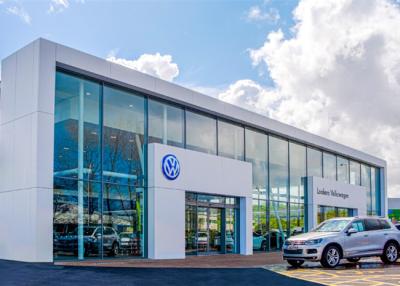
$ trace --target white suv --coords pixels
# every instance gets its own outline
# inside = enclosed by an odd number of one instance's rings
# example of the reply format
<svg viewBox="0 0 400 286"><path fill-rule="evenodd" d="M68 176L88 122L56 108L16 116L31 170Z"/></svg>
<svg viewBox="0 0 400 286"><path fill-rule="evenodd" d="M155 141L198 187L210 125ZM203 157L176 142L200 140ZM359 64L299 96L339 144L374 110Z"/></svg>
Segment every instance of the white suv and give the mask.
<svg viewBox="0 0 400 286"><path fill-rule="evenodd" d="M375 217L353 217L351 218L336 218L324 221L310 232L292 237L286 240L283 247L283 258L291 265L297 267L303 264L305 260L314 261L320 261L323 267L333 268L337 266L341 259L346 259L351 262L357 262L363 257L379 256L384 263L394 263L399 258L400 244L400 231L390 222L387 219Z"/></svg>

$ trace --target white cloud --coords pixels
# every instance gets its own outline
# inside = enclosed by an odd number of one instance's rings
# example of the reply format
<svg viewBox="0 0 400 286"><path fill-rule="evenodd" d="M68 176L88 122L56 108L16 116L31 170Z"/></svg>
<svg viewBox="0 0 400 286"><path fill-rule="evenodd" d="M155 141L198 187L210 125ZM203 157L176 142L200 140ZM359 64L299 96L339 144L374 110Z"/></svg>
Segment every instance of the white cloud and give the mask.
<svg viewBox="0 0 400 286"><path fill-rule="evenodd" d="M275 23L280 19L280 15L278 10L274 8L269 8L268 11L263 11L261 7L259 6L253 6L248 10L247 15L247 19L250 21L266 21Z"/></svg>
<svg viewBox="0 0 400 286"><path fill-rule="evenodd" d="M70 0L50 0L50 2L49 7L47 12L51 14L54 13L60 13L69 8L71 3L70 4ZM81 4L85 4L85 0L75 0L76 3Z"/></svg>
<svg viewBox="0 0 400 286"><path fill-rule="evenodd" d="M400 25L400 14L399 5L389 0L301 0L293 13L296 25L292 28L293 36L287 39L281 30L269 33L265 42L261 47L250 51L250 56L255 67L262 69L267 68L275 86L274 90L258 90L254 95L254 89L236 88L244 85L240 81L234 84L225 92L221 94L220 98L263 113L281 121L307 130L386 159L388 163L389 196L400 195L400 158L398 145L400 141L400 52L400 38L397 30Z"/></svg>
<svg viewBox="0 0 400 286"><path fill-rule="evenodd" d="M32 20L30 15L28 13L24 8L23 6L19 5L13 5L8 7L7 6L6 12L7 10L7 13L14 15L18 17L25 23L30 25Z"/></svg>
<svg viewBox="0 0 400 286"><path fill-rule="evenodd" d="M107 60L127 67L165 80L170 81L174 80L179 74L179 69L177 64L172 62L172 55L161 55L160 53L152 54L145 54L141 55L138 59L132 60L121 58L116 57L114 50L107 56Z"/></svg>
<svg viewBox="0 0 400 286"><path fill-rule="evenodd" d="M48 10L48 13L59 13L63 11L69 7L69 4L70 6L69 0L51 0L50 3Z"/></svg>

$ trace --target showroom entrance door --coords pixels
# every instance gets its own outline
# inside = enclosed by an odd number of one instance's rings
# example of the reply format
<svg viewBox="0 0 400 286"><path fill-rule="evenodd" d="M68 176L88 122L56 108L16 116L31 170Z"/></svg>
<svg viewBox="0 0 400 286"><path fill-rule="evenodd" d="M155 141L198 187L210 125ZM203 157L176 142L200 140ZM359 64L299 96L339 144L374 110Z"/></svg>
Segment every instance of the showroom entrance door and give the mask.
<svg viewBox="0 0 400 286"><path fill-rule="evenodd" d="M197 250L198 254L202 254L217 253L221 252L222 247L221 243L222 225L223 223L221 214L223 210L219 208L197 207Z"/></svg>
<svg viewBox="0 0 400 286"><path fill-rule="evenodd" d="M225 253L237 253L238 235L236 220L238 211L236 204L229 200L227 200L232 198L209 196L190 193L186 197L185 231L186 247L186 254L203 255Z"/></svg>

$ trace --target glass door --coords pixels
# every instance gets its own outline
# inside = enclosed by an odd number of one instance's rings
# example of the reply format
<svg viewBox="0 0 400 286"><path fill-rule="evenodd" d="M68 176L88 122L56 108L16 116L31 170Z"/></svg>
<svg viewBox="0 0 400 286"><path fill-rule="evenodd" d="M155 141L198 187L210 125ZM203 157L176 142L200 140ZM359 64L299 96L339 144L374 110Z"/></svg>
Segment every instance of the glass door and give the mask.
<svg viewBox="0 0 400 286"><path fill-rule="evenodd" d="M208 234L208 208L202 207L198 207L197 210L197 239L196 237L197 245L197 250L199 254L206 253L208 252L209 239Z"/></svg>
<svg viewBox="0 0 400 286"><path fill-rule="evenodd" d="M221 252L222 248L223 241L221 229L222 229L221 216L221 209L217 208L208 208L208 252Z"/></svg>

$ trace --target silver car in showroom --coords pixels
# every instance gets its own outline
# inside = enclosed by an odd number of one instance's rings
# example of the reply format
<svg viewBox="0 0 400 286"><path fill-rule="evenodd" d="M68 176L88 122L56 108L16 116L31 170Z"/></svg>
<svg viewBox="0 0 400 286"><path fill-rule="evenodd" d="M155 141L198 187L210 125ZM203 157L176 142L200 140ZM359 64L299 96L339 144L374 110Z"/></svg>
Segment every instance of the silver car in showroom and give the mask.
<svg viewBox="0 0 400 286"><path fill-rule="evenodd" d="M352 217L348 218L336 218L327 220L323 222L310 232L292 237L286 240L283 247L283 258L291 265L295 267L301 266L306 261L319 261L323 267L332 268L336 267L339 263L341 259L346 259L350 262L358 262L360 258L376 256L380 257L383 262L387 264L395 263L399 257L400 245L400 232L391 222L384 218L374 217Z"/></svg>

